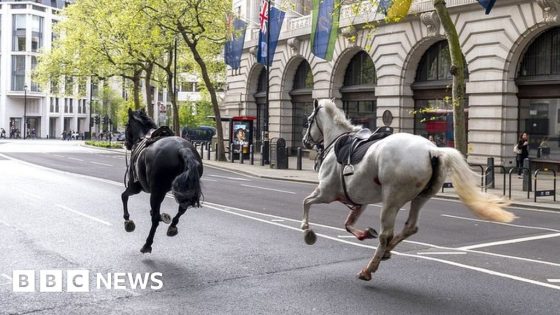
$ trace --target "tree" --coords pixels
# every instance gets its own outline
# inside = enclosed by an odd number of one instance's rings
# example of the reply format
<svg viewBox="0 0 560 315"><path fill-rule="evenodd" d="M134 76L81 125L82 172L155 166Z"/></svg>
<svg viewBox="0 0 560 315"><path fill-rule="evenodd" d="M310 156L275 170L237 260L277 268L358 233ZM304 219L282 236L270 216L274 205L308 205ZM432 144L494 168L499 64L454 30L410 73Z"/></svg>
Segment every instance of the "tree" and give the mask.
<svg viewBox="0 0 560 315"><path fill-rule="evenodd" d="M231 0L146 0L146 5L144 11L148 18L158 23L161 28L178 34L190 52L189 60L193 60L196 69L199 73L209 94L215 116L218 141L218 160L226 160L223 139L223 132L221 124L221 117L216 88L216 80L225 70L225 66L219 58L225 42L225 13L231 11L232 5Z"/></svg>

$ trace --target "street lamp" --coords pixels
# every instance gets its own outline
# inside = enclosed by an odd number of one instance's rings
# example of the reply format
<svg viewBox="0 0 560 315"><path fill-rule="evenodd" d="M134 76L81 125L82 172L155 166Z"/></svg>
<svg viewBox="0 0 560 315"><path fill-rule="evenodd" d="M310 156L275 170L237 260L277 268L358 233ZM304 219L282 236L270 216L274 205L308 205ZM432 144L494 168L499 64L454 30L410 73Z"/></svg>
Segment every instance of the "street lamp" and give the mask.
<svg viewBox="0 0 560 315"><path fill-rule="evenodd" d="M27 120L26 116L27 100L27 85L25 85L24 88L24 131L23 138L26 139L26 138L27 132L26 134L27 128Z"/></svg>
<svg viewBox="0 0 560 315"><path fill-rule="evenodd" d="M92 95L93 79L94 78L90 77L90 82L89 101L89 140L92 140Z"/></svg>

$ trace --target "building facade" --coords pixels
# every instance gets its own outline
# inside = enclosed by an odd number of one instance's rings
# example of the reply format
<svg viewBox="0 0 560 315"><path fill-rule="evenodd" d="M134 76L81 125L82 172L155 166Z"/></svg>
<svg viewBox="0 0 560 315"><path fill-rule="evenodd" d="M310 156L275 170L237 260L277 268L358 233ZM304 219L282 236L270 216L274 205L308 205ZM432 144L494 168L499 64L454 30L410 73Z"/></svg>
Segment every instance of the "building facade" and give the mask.
<svg viewBox="0 0 560 315"><path fill-rule="evenodd" d="M294 12L287 12L270 72L269 103L266 105L266 70L256 59L259 0L234 0L234 11L250 21L239 71L228 71L226 99L223 108L226 115L257 115L254 135L259 135L268 112L270 137L283 137L291 148L300 147L306 119L315 98L333 98L352 121L370 128L389 125L397 132L407 132L427 136L432 135L440 146L453 146L452 116L449 101L451 94L450 57L444 32L433 6L433 0L415 0L406 18L395 24L384 24L382 15L367 1L356 1L360 6L343 5L340 17L340 29L332 61L326 61L313 55L310 46L311 20L309 0L295 0ZM469 162L485 164L488 157L494 157L496 165L515 166L515 155L512 150L521 132L528 131L530 139L530 156L544 155L552 159L560 159L560 4L560 0L499 0L487 16L476 0L447 0L447 6L457 29L466 65L467 122ZM364 27L365 22L378 21L375 28Z"/></svg>

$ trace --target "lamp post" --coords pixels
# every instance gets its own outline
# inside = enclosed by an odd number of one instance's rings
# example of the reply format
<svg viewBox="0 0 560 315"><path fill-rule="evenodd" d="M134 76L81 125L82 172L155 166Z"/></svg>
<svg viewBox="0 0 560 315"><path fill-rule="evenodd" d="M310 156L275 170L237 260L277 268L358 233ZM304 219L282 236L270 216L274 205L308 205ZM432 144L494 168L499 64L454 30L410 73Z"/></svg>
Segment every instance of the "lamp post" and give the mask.
<svg viewBox="0 0 560 315"><path fill-rule="evenodd" d="M26 115L27 103L27 85L25 85L24 88L24 129L23 138L26 139L27 137L27 119Z"/></svg>
<svg viewBox="0 0 560 315"><path fill-rule="evenodd" d="M89 103L89 139L87 140L92 140L92 124L93 126L92 117L92 85L93 87L92 77L90 77L90 84Z"/></svg>

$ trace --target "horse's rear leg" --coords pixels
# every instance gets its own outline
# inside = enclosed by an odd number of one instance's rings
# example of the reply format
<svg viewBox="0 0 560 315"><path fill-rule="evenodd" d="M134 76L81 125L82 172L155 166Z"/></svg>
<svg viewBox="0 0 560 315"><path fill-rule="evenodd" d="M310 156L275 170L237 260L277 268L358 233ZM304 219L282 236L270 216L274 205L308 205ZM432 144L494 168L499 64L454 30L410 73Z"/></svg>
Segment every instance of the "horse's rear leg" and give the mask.
<svg viewBox="0 0 560 315"><path fill-rule="evenodd" d="M378 233L373 229L369 227L365 230L358 229L353 226L365 209L367 207L364 205L360 206L357 206L351 210L346 220L345 225L346 230L350 233L354 235L357 239L361 241L365 239L376 238Z"/></svg>
<svg viewBox="0 0 560 315"><path fill-rule="evenodd" d="M424 197L417 197L411 201L411 205L410 209L409 216L400 234L396 235L391 241L387 247L384 255L382 259L389 259L391 255L390 251L394 249L398 244L407 238L417 233L418 229L416 224L419 216L419 212L422 207L430 198Z"/></svg>
<svg viewBox="0 0 560 315"><path fill-rule="evenodd" d="M165 192L154 192L150 195L151 215L151 219L152 225L148 236L146 242L140 251L143 253L151 253L154 236L160 221L160 207L162 202L165 197Z"/></svg>
<svg viewBox="0 0 560 315"><path fill-rule="evenodd" d="M178 230L176 226L178 224L179 220L180 217L185 213L187 209L180 206L179 206L177 215L175 216L171 222L171 224L168 228L167 233L167 235L171 237L176 235L178 234Z"/></svg>
<svg viewBox="0 0 560 315"><path fill-rule="evenodd" d="M391 204L384 204L381 214L381 232L379 235L379 244L372 259L371 259L366 268L363 269L358 275L359 279L368 281L371 280L371 273L376 272L383 257L385 253L387 247L393 237L394 227L395 221L398 211L402 205L402 203L393 203Z"/></svg>
<svg viewBox="0 0 560 315"><path fill-rule="evenodd" d="M125 221L124 223L125 229L127 232L131 232L135 230L135 225L133 220L129 220L128 204L128 200L131 195L133 195L138 194L141 190L141 186L139 183L135 183L129 182L129 184L125 191L121 194L121 199L123 204L123 208L124 212L123 217Z"/></svg>

